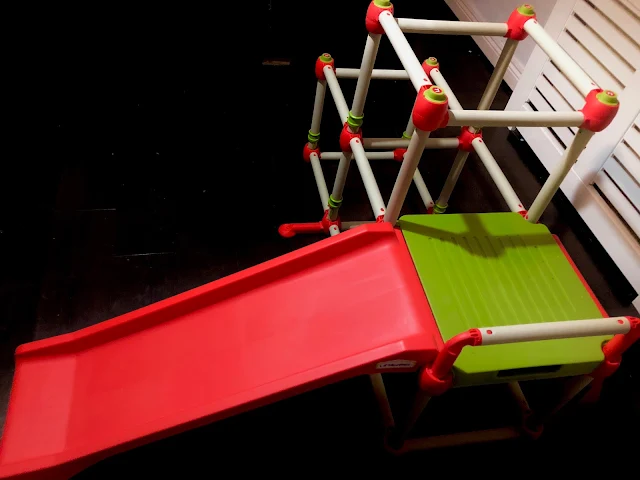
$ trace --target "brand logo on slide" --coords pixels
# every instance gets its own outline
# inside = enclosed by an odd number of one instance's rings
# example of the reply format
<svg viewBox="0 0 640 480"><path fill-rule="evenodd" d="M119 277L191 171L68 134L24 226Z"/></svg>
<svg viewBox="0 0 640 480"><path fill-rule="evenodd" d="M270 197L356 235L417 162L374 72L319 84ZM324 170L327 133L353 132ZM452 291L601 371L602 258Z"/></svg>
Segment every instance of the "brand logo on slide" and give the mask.
<svg viewBox="0 0 640 480"><path fill-rule="evenodd" d="M416 361L408 360L389 360L391 361L380 362L376 364L376 369L397 369L412 368L416 366Z"/></svg>

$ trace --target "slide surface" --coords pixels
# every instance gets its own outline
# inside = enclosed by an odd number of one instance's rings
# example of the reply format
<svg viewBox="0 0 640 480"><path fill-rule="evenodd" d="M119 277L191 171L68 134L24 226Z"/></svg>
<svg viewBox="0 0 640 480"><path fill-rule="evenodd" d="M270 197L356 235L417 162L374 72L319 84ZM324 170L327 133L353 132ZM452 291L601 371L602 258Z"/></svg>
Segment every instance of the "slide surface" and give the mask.
<svg viewBox="0 0 640 480"><path fill-rule="evenodd" d="M3 438L0 443L0 478L43 479L67 478L107 456L301 392L356 375L414 369L433 358L442 341L401 233L384 223L363 226L171 298L77 332L24 345L16 350L16 367Z"/></svg>

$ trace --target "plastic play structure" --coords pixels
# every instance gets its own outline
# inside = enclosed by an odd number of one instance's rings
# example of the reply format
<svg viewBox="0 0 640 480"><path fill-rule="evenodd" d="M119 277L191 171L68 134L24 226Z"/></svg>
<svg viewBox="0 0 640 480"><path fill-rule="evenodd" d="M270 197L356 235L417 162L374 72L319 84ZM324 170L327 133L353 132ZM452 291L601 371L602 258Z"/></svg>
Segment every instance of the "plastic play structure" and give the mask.
<svg viewBox="0 0 640 480"><path fill-rule="evenodd" d="M619 109L615 93L601 90L541 28L530 5L519 6L504 23L474 23L396 18L390 1L373 0L366 14L367 40L360 69L336 69L332 57L324 53L316 63L317 88L312 123L303 157L312 164L325 215L317 223L281 225L281 235L324 231L332 237L273 260L152 305L76 332L20 346L16 352L16 367L0 451L0 478L65 479L110 455L327 384L358 375L369 375L382 412L388 448L397 452L525 436L537 438L548 415L531 411L518 381L566 376L566 391L552 414L589 386L586 396L597 398L604 380L617 369L623 352L640 337L640 319L629 317L609 318L557 238L537 221L592 135L606 128ZM527 211L483 142L481 126L573 126L579 129L560 166L550 176ZM585 97L585 107L579 112L513 112L488 110L519 41L529 35ZM477 110L463 110L432 57L420 64L403 33L495 35L508 38ZM420 438L408 435L430 399L453 388L506 382L521 410L521 422L513 427ZM364 104L371 79L410 79L418 94L402 139L362 138ZM477 152L512 212L480 214L443 214L452 191L470 151ZM355 158L376 219L361 226L340 221L339 211L350 161ZM396 425L381 374L418 371L419 388L406 422ZM458 151L442 192L434 204L417 167L424 149L451 148ZM327 84L344 123L340 137L341 152L319 152L320 122ZM375 159L401 160L400 171L387 206L383 201L368 161ZM382 36L387 35L405 70L374 70L374 61ZM416 184L429 214L398 217L412 180ZM340 159L333 190L329 196L319 160ZM337 78L357 78L355 98L349 111ZM463 127L458 138L429 139L430 132L447 125ZM330 298L326 289L317 286L331 284Z"/></svg>

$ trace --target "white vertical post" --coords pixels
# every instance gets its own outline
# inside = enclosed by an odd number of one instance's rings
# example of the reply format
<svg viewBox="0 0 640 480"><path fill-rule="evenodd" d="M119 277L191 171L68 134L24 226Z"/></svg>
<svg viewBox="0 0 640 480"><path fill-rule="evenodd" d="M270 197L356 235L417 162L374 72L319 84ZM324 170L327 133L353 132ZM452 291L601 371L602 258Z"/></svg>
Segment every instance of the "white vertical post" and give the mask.
<svg viewBox="0 0 640 480"><path fill-rule="evenodd" d="M415 132L411 139L392 192L384 219L394 225L397 221L413 177L419 163L421 156L430 133L416 128Z"/></svg>
<svg viewBox="0 0 640 480"><path fill-rule="evenodd" d="M395 423L392 411L389 402L382 375L378 373L379 374L372 374L369 376L380 410L384 426L387 428L393 427Z"/></svg>
<svg viewBox="0 0 640 480"><path fill-rule="evenodd" d="M593 136L594 132L580 128L569 147L565 152L560 162L556 165L529 209L527 219L532 223L537 223L545 209L551 201L567 174L578 159L579 156Z"/></svg>
<svg viewBox="0 0 640 480"><path fill-rule="evenodd" d="M351 147L370 202L373 211L374 219L384 214L385 210L385 206L369 162L367 158L361 142L358 138L354 138L350 142Z"/></svg>
<svg viewBox="0 0 640 480"><path fill-rule="evenodd" d="M326 81L318 80L317 83L316 92L313 111L310 132L315 135L319 135L322 117L326 88ZM309 142L312 149L316 148L318 142Z"/></svg>
<svg viewBox="0 0 640 480"><path fill-rule="evenodd" d="M314 152L310 154L310 162L313 170L314 176L321 200L323 210L326 210L328 207L328 196L329 196L327 187L318 155Z"/></svg>
<svg viewBox="0 0 640 480"><path fill-rule="evenodd" d="M510 63L515 52L519 42L517 40L507 39L499 57L493 72L486 87L477 109L480 110L486 110L490 108L493 101Z"/></svg>
<svg viewBox="0 0 640 480"><path fill-rule="evenodd" d="M462 150L459 150L456 155L451 169L448 175L442 190L436 202L434 209L434 213L444 213L447 207L451 195L460 175L470 152Z"/></svg>
<svg viewBox="0 0 640 480"><path fill-rule="evenodd" d="M370 83L372 73L380 41L381 35L369 33L366 42L359 74L351 110L351 112L354 116L359 117L363 115L364 107Z"/></svg>
<svg viewBox="0 0 640 480"><path fill-rule="evenodd" d="M352 153L343 152L340 159L332 192L330 198L329 207L329 216L330 220L335 221L338 215L339 206L332 206L332 201L341 202L345 183L351 161L353 157Z"/></svg>

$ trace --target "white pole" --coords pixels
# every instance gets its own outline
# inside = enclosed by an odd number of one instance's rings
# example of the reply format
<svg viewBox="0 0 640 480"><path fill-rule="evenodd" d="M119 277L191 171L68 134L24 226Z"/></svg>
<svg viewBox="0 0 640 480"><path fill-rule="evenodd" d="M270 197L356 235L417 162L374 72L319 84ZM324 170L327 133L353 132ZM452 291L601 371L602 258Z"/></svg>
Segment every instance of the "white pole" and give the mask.
<svg viewBox="0 0 640 480"><path fill-rule="evenodd" d="M331 66L325 66L323 70L326 80L339 113L340 118L343 123L347 121L349 110L344 96L334 72Z"/></svg>
<svg viewBox="0 0 640 480"><path fill-rule="evenodd" d="M561 398L552 410L548 414L545 418L549 418L556 414L574 398L585 388L590 384L593 379L590 375L583 375L581 376L577 376L567 380L564 386Z"/></svg>
<svg viewBox="0 0 640 480"><path fill-rule="evenodd" d="M403 138L408 140L409 139L410 139L413 134L415 130L415 126L413 122L413 118L411 113L408 120L407 125L404 132L403 133Z"/></svg>
<svg viewBox="0 0 640 480"><path fill-rule="evenodd" d="M340 232L340 231L337 225L331 225L329 228L330 237L331 236L335 236L339 234Z"/></svg>
<svg viewBox="0 0 640 480"><path fill-rule="evenodd" d="M524 210L522 203L491 153L484 142L481 138L475 138L472 142L472 146L493 180L507 204L509 208L512 212L519 212Z"/></svg>
<svg viewBox="0 0 640 480"><path fill-rule="evenodd" d="M586 97L589 92L598 87L596 84L584 71L558 44L544 29L535 19L530 19L524 25L524 29L546 54L559 70L563 73L582 95Z"/></svg>
<svg viewBox="0 0 640 480"><path fill-rule="evenodd" d="M434 205L433 199L419 170L417 168L413 177L414 183L427 210L431 209Z"/></svg>
<svg viewBox="0 0 640 480"><path fill-rule="evenodd" d="M367 151L366 156L369 161L376 160L394 160L394 151L372 152ZM321 155L320 160L336 160L340 159L342 152L322 152Z"/></svg>
<svg viewBox="0 0 640 480"><path fill-rule="evenodd" d="M536 111L530 112L526 111L464 110L449 110L449 121L447 126L465 126L472 125L476 127L553 127L568 126L579 127L584 121L584 115L580 112L550 112Z"/></svg>
<svg viewBox="0 0 640 480"><path fill-rule="evenodd" d="M327 187L318 156L316 153L310 153L310 161L321 200L323 210L326 210L328 207L328 198L329 196Z"/></svg>
<svg viewBox="0 0 640 480"><path fill-rule="evenodd" d="M326 89L326 82L318 79L315 98L313 111L312 120L310 131L316 135L320 133L320 129L322 117L324 101ZM310 142L311 148L315 148L317 146L317 142Z"/></svg>
<svg viewBox="0 0 640 480"><path fill-rule="evenodd" d="M564 179L573 166L593 135L593 132L580 128L569 147L565 152L560 162L556 165L535 199L528 212L527 219L533 223L537 223L545 209L551 201Z"/></svg>
<svg viewBox="0 0 640 480"><path fill-rule="evenodd" d="M459 150L457 153L450 171L434 208L435 213L443 213L447 206L451 195L461 173L470 152Z"/></svg>
<svg viewBox="0 0 640 480"><path fill-rule="evenodd" d="M463 110L463 108L454 94L448 83L446 81L439 70L438 68L433 68L430 73L432 79L434 83L444 91L447 96L449 108L456 110Z"/></svg>
<svg viewBox="0 0 640 480"><path fill-rule="evenodd" d="M398 148L408 148L410 140L399 138L363 138L363 145L365 149L375 149ZM428 138L424 149L454 149L459 147L459 140L456 138ZM324 157L325 153L322 153L322 157Z"/></svg>
<svg viewBox="0 0 640 480"><path fill-rule="evenodd" d="M369 33L366 42L361 65L351 110L351 112L354 116L359 117L363 115L364 107L370 83L371 77L380 41L381 35Z"/></svg>
<svg viewBox="0 0 640 480"><path fill-rule="evenodd" d="M371 77L372 79L389 80L408 80L409 77L405 70L381 69L373 69ZM360 73L360 69L354 68L335 68L337 78L356 79Z"/></svg>
<svg viewBox="0 0 640 480"><path fill-rule="evenodd" d="M358 138L353 138L350 142L351 147L370 202L373 212L374 218L377 218L385 213L385 206L369 162L367 158L361 142Z"/></svg>
<svg viewBox="0 0 640 480"><path fill-rule="evenodd" d="M394 427L395 423L382 376L381 374L372 374L369 375L375 396L378 403L385 428L389 428Z"/></svg>
<svg viewBox="0 0 640 480"><path fill-rule="evenodd" d="M453 21L442 21L418 19L406 18L398 18L397 22L401 30L406 33L423 33L438 34L461 35L496 36L504 37L507 33L508 27L506 23L475 22Z"/></svg>
<svg viewBox="0 0 640 480"><path fill-rule="evenodd" d="M517 40L507 39L496 64L479 104L477 110L486 110L490 109L491 105L500 86L506 72L510 64L519 42Z"/></svg>
<svg viewBox="0 0 640 480"><path fill-rule="evenodd" d="M381 25L384 29L405 70L406 70L415 89L419 91L422 86L431 84L416 56L401 30L392 14L387 11L380 13L379 20Z"/></svg>
<svg viewBox="0 0 640 480"><path fill-rule="evenodd" d="M612 317L610 318L590 319L586 320L554 321L542 323L490 327L479 329L482 336L482 346L544 340L622 334L627 333L630 329L630 321L625 317Z"/></svg>
<svg viewBox="0 0 640 480"><path fill-rule="evenodd" d="M419 163L421 156L430 133L417 128L411 139L392 192L384 219L394 225L397 221L413 177Z"/></svg>
<svg viewBox="0 0 640 480"><path fill-rule="evenodd" d="M358 227L358 226L366 224L374 224L378 222L374 221L342 221L341 224L343 230L347 230Z"/></svg>
<svg viewBox="0 0 640 480"><path fill-rule="evenodd" d="M331 196L336 201L341 202L344 188L350 164L353 157L353 153L343 153L341 156L338 167ZM330 203L329 214L330 220L335 221L338 215L339 207L333 208Z"/></svg>
<svg viewBox="0 0 640 480"><path fill-rule="evenodd" d="M432 397L422 390L418 390L415 395L413 402L406 420L400 432L400 439L404 440L413 428L430 401Z"/></svg>
<svg viewBox="0 0 640 480"><path fill-rule="evenodd" d="M458 433L428 437L411 439L407 439L397 453L407 453L413 451L432 449L487 442L499 441L521 437L520 431L514 427L504 427L500 428Z"/></svg>
<svg viewBox="0 0 640 480"><path fill-rule="evenodd" d="M519 408L523 417L531 414L532 412L527 400L518 382L514 381L507 384L509 389Z"/></svg>

